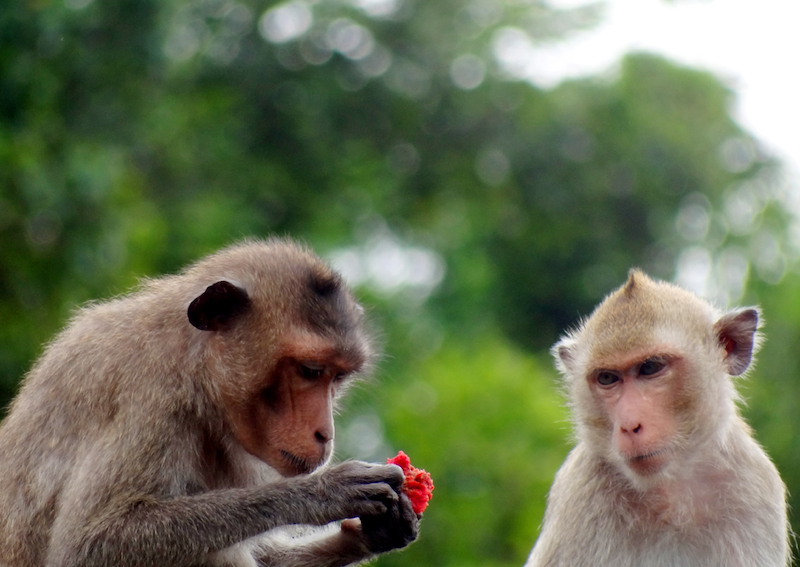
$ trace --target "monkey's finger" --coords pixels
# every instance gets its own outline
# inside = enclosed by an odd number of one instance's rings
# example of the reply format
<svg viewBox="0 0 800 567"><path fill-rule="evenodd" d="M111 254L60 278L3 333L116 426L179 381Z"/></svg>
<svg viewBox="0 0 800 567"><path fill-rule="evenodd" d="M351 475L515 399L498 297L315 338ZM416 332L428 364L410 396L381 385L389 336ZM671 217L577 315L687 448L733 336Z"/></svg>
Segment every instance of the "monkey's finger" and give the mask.
<svg viewBox="0 0 800 567"><path fill-rule="evenodd" d="M346 519L341 522L340 527L343 531L355 533L360 533L362 529L361 519L357 517L358 518L352 518Z"/></svg>
<svg viewBox="0 0 800 567"><path fill-rule="evenodd" d="M391 509L386 503L379 500L357 500L352 502L347 515L349 518L369 516L380 516L385 514Z"/></svg>
<svg viewBox="0 0 800 567"><path fill-rule="evenodd" d="M360 494L364 497L371 500L380 501L387 505L393 505L399 500L400 496L392 486L383 482L376 482L374 483L360 485L359 490Z"/></svg>
<svg viewBox="0 0 800 567"><path fill-rule="evenodd" d="M368 481L375 473L375 469L384 465L355 460L348 460L328 469L327 474L339 476L352 480L364 482Z"/></svg>
<svg viewBox="0 0 800 567"><path fill-rule="evenodd" d="M368 463L360 461L348 461L336 467L335 469L345 475L350 481L364 484L369 483L387 483L396 488L402 485L404 476L401 468L396 465L391 465Z"/></svg>
<svg viewBox="0 0 800 567"><path fill-rule="evenodd" d="M390 473L391 475L385 480L398 494L400 493L405 480L405 476L402 469L398 465L392 464L387 466L387 467L396 469Z"/></svg>
<svg viewBox="0 0 800 567"><path fill-rule="evenodd" d="M387 483L398 492L404 481L404 474L401 468L393 463L388 465L375 465L369 470L368 477L370 477L364 480L367 482L374 482Z"/></svg>
<svg viewBox="0 0 800 567"><path fill-rule="evenodd" d="M401 522L401 527L407 543L413 541L418 537L419 529L419 525L422 515L415 512L411 500L403 493L400 498L400 505L399 514Z"/></svg>

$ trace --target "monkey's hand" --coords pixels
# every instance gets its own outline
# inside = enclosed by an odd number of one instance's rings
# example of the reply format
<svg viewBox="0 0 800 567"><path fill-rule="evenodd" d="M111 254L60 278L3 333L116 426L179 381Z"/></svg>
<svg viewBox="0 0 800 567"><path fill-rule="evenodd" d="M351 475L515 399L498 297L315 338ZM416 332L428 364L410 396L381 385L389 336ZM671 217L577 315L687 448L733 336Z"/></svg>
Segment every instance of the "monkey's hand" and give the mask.
<svg viewBox="0 0 800 567"><path fill-rule="evenodd" d="M311 523L324 524L335 521L363 516L380 516L398 508L399 494L404 478L401 469L394 465L384 465L372 464L359 461L348 461L306 478L315 485L310 489L316 496L320 509L311 519Z"/></svg>
<svg viewBox="0 0 800 567"><path fill-rule="evenodd" d="M341 527L343 533L357 540L371 554L377 554L404 547L410 544L418 537L420 520L421 516L414 512L410 499L404 494L400 494L400 498L385 513L378 515L364 515L357 519L351 519L343 521Z"/></svg>

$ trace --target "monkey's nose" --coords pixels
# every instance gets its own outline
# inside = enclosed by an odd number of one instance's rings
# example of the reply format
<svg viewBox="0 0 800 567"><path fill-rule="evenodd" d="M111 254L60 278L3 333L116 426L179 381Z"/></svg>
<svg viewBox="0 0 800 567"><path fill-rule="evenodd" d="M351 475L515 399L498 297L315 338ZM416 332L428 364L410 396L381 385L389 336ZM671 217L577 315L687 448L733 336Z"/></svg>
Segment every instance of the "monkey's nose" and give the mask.
<svg viewBox="0 0 800 567"><path fill-rule="evenodd" d="M627 427L623 426L621 427L621 431L626 434L630 433L635 434L639 434L642 430L642 426L641 424L637 424L633 427Z"/></svg>
<svg viewBox="0 0 800 567"><path fill-rule="evenodd" d="M324 445L328 443L333 440L333 431L321 430L317 430L314 435L316 440L320 445Z"/></svg>

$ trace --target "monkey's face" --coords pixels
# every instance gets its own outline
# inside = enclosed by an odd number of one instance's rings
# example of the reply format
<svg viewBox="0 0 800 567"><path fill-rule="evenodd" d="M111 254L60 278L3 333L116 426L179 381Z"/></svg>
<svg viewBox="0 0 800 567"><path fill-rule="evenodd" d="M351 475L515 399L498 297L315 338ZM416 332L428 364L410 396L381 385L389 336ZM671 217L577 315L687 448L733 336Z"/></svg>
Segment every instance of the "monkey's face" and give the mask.
<svg viewBox="0 0 800 567"><path fill-rule="evenodd" d="M632 270L625 285L608 296L581 327L560 340L552 349L557 365L567 382L580 441L599 458L616 467L638 488L645 489L669 478L677 478L691 466L693 457L709 443L719 442L717 434L735 414L736 393L730 376L746 372L758 342L758 310L753 308L734 310L721 316L711 305L692 294L671 284L652 280L637 270Z"/></svg>
<svg viewBox="0 0 800 567"><path fill-rule="evenodd" d="M358 368L358 363L339 352L334 343L318 335L305 333L292 335L283 343L277 363L262 380L253 384L244 402L228 402L228 413L236 439L246 450L286 476L309 473L328 461L332 454L335 430L333 415L336 400L342 388Z"/></svg>
<svg viewBox="0 0 800 567"><path fill-rule="evenodd" d="M679 423L686 401L683 396L686 371L683 357L676 351L664 348L652 348L647 350L632 351L593 365L586 375L587 384L598 415L593 426L604 430L611 459L619 464L629 476L646 477L661 473L675 458L675 452L680 432Z"/></svg>

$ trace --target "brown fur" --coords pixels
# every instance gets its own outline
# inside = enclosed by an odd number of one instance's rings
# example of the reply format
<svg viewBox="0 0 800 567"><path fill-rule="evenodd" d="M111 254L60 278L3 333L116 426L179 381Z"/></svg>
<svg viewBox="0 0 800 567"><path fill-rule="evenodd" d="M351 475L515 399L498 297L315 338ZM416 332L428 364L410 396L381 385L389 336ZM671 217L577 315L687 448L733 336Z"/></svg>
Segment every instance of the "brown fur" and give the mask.
<svg viewBox="0 0 800 567"><path fill-rule="evenodd" d="M137 293L83 308L51 343L25 379L0 432L0 567L29 567L38 565L131 566L250 565L345 565L406 544L416 537L417 519L405 497L397 496L402 477L397 467L351 462L305 474L329 460L333 445L332 405L352 376L369 365L374 353L363 327L361 310L337 274L309 251L287 240L244 243L210 256L178 275L145 282ZM319 525L364 514L384 517L380 533L333 529L304 538L278 536L275 529L292 524ZM303 378L307 365L323 368L318 379Z"/></svg>

